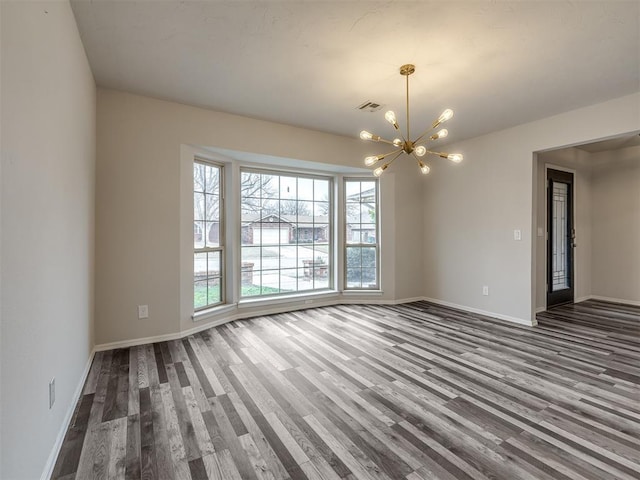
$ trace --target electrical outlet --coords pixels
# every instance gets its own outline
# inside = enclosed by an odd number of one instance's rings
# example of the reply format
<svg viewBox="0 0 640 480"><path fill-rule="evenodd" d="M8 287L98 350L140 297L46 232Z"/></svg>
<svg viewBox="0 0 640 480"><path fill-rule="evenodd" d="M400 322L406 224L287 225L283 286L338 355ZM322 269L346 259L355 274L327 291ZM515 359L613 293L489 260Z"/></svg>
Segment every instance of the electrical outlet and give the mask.
<svg viewBox="0 0 640 480"><path fill-rule="evenodd" d="M53 406L55 402L55 378L52 378L49 383L49 408L50 410Z"/></svg>
<svg viewBox="0 0 640 480"><path fill-rule="evenodd" d="M483 296L489 296L489 286L483 286L482 288L482 292Z"/></svg>
<svg viewBox="0 0 640 480"><path fill-rule="evenodd" d="M149 314L148 305L139 305L138 308L138 318L141 319L145 319L149 317Z"/></svg>

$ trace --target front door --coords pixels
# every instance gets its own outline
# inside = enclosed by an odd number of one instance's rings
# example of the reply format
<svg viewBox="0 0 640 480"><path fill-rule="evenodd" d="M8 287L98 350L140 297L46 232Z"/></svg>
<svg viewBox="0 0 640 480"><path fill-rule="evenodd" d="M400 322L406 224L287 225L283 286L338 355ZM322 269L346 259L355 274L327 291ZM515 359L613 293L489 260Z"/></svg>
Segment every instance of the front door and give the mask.
<svg viewBox="0 0 640 480"><path fill-rule="evenodd" d="M573 217L573 174L568 172L547 169L547 231L548 235L547 256L547 308L564 303L570 303L574 301L574 259L575 233Z"/></svg>

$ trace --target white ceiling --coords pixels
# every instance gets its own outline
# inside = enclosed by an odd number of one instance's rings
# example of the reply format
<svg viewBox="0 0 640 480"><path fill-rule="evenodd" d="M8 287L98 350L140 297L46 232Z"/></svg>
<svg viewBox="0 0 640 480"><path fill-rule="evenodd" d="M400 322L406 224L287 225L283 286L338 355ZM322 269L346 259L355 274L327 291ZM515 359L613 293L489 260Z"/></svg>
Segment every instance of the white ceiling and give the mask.
<svg viewBox="0 0 640 480"><path fill-rule="evenodd" d="M457 113L447 126L454 141L640 91L640 1L424 1L420 2L174 1L71 1L87 54L98 85L262 119L356 137L362 128L393 138L392 128L383 119L385 109L394 108L404 129L404 78L397 73L400 65L414 62L417 72L410 77L412 131L419 134L447 106ZM386 105L377 113L362 113L355 108L368 99Z"/></svg>
<svg viewBox="0 0 640 480"><path fill-rule="evenodd" d="M637 132L629 135L625 135L610 139L591 143L589 144L577 146L576 148L592 153L597 153L605 151L617 150L630 147L640 146L640 137Z"/></svg>

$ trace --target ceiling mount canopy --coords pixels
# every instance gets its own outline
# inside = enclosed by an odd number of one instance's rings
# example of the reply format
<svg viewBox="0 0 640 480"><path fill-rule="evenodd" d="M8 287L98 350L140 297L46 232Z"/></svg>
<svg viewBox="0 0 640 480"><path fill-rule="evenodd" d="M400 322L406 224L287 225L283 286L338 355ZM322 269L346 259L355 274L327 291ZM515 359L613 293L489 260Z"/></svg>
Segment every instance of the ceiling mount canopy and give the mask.
<svg viewBox="0 0 640 480"><path fill-rule="evenodd" d="M375 165L382 160L393 155L393 158L374 169L373 174L378 177L403 153L413 156L423 174L429 174L430 168L421 158L427 154L436 155L459 164L463 159L462 154L452 154L432 151L422 144L447 137L448 131L443 128L427 137L430 132L453 116L453 110L447 109L435 120L427 131L412 141L410 134L409 101L409 76L415 72L415 67L412 63L400 66L400 74L406 77L406 136L402 134L394 112L390 110L385 113L385 118L394 128L400 134L401 138L396 138L392 141L388 140L364 130L360 132L360 139L386 143L398 148L388 153L366 157L364 161L365 165L370 167Z"/></svg>

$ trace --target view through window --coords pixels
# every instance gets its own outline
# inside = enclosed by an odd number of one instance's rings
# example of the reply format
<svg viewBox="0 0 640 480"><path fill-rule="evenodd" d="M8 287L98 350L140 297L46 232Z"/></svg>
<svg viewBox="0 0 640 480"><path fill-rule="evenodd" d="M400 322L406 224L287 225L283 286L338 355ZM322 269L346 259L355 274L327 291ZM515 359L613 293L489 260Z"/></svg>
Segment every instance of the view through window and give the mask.
<svg viewBox="0 0 640 480"><path fill-rule="evenodd" d="M346 259L346 289L379 289L378 249L378 184L376 180L352 179L346 179L345 183L346 249L345 255Z"/></svg>
<svg viewBox="0 0 640 480"><path fill-rule="evenodd" d="M194 310L201 310L223 302L223 233L222 223L223 217L222 194L222 167L217 165L199 161L195 161L193 170L194 190Z"/></svg>
<svg viewBox="0 0 640 480"><path fill-rule="evenodd" d="M328 178L251 170L241 170L241 297L249 297L327 289L331 287L332 268L331 241L331 190L332 180Z"/></svg>

